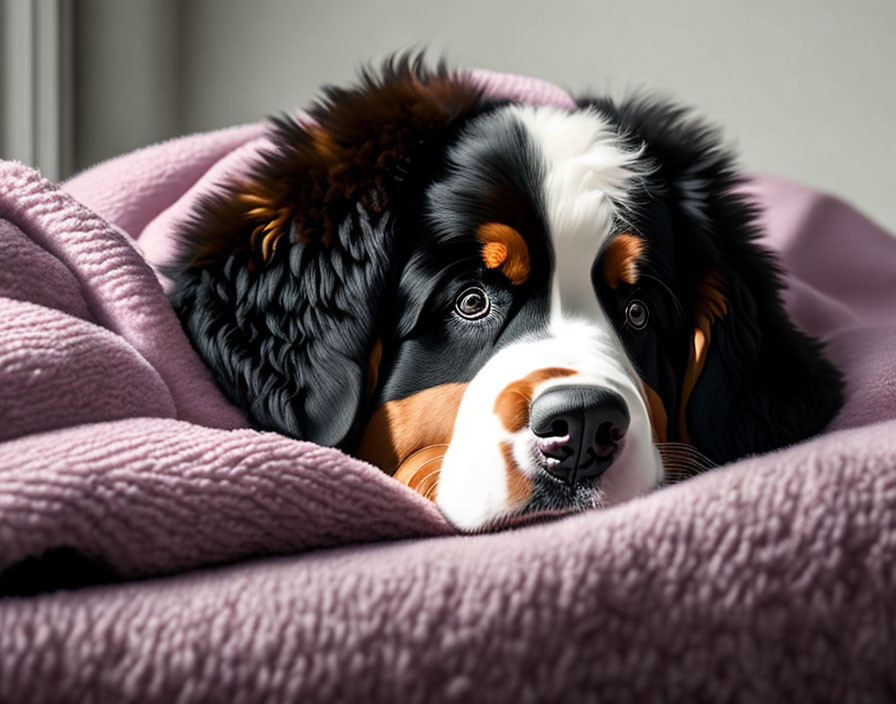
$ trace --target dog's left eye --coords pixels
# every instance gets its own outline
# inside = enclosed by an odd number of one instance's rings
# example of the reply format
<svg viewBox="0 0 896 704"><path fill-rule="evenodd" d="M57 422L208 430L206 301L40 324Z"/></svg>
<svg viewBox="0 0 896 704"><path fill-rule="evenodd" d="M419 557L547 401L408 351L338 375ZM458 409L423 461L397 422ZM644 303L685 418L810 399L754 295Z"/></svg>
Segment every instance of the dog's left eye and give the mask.
<svg viewBox="0 0 896 704"><path fill-rule="evenodd" d="M469 320L475 320L483 317L489 312L490 306L490 300L485 290L477 285L466 289L457 296L454 303L456 312L462 317Z"/></svg>
<svg viewBox="0 0 896 704"><path fill-rule="evenodd" d="M649 311L645 303L639 300L635 299L628 304L625 311L626 317L626 321L634 330L642 330L646 327L649 317Z"/></svg>

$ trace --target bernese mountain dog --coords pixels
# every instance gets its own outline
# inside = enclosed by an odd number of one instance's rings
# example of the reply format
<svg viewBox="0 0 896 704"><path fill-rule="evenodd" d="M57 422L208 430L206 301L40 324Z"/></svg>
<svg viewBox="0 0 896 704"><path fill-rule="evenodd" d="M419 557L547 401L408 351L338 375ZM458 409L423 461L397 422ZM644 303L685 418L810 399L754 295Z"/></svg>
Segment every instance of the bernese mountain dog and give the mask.
<svg viewBox="0 0 896 704"><path fill-rule="evenodd" d="M756 210L738 190L738 173L717 132L676 105L652 97L584 99L571 110L489 99L468 75L406 56L390 59L379 72L365 71L355 88L329 88L306 116L272 119L267 150L244 177L203 200L178 234L180 255L166 271L173 284L171 299L187 334L225 393L257 427L338 448L368 461L430 499L460 530L480 529L522 516L610 506L647 492L672 477L783 446L820 432L842 404L842 378L825 358L820 343L795 328L781 305L781 270L771 254L757 244Z"/></svg>

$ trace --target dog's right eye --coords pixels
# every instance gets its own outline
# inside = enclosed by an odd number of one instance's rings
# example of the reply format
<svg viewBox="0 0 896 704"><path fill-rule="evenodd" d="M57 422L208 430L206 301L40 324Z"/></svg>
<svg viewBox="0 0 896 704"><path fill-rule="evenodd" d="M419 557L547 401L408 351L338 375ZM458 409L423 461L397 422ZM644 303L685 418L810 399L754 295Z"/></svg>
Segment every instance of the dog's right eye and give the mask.
<svg viewBox="0 0 896 704"><path fill-rule="evenodd" d="M454 305L457 313L463 318L469 320L475 320L483 317L488 314L490 307L490 300L486 291L482 287L474 286L466 289L456 297Z"/></svg>

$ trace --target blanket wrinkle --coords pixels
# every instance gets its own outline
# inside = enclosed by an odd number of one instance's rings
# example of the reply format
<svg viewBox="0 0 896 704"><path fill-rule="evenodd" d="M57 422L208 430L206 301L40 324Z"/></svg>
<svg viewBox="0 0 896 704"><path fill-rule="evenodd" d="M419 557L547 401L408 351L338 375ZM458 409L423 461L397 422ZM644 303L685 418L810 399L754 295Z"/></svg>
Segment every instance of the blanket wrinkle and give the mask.
<svg viewBox="0 0 896 704"><path fill-rule="evenodd" d="M774 454L774 463L760 456L694 480L700 490L681 484L605 512L584 514L517 532L352 547L207 570L172 578L0 603L2 632L18 638L26 624L49 619L40 650L34 653L26 672L75 671L84 655L63 647L71 639L89 639L99 650L73 684L104 699L153 700L175 697L186 682L199 702L227 690L241 700L381 701L441 699L448 690L478 701L575 701L644 699L776 701L791 696L797 701L882 701L893 689L896 534L896 425L892 422L828 435L810 458L798 446ZM12 666L1 679L0 694L27 691L28 679ZM168 661L183 657L190 663L181 669ZM839 495L833 511L825 499Z"/></svg>
<svg viewBox="0 0 896 704"><path fill-rule="evenodd" d="M42 428L63 428L80 424L113 419L146 416L175 416L176 409L165 385L157 370L113 332L44 306L0 297L0 338L7 340L0 362L0 375L4 382L0 387L0 441L26 435ZM59 403L64 398L76 398L78 403Z"/></svg>
<svg viewBox="0 0 896 704"><path fill-rule="evenodd" d="M145 147L137 151L102 162L72 177L61 186L64 190L109 222L135 237L160 210L174 202L192 184L203 177L207 170L226 154L264 133L264 126L260 123L227 128L209 133L184 136Z"/></svg>
<svg viewBox="0 0 896 704"><path fill-rule="evenodd" d="M35 435L0 444L0 535L4 535L0 561L0 572L30 555L38 555L64 544L121 577L135 578L263 554L289 552L353 542L450 533L449 525L431 503L364 462L352 461L333 450L259 431L210 429L174 420L139 418L82 426ZM394 506L403 504L415 510L396 514Z"/></svg>
<svg viewBox="0 0 896 704"><path fill-rule="evenodd" d="M218 427L245 427L247 423L242 413L225 402L207 370L193 352L150 267L139 254L129 237L45 180L35 171L17 163L1 162L0 167L0 217L15 228L6 227L0 232L7 234L16 230L26 234L29 246L49 253L67 268L72 280L70 285L80 289L91 322L118 334L164 378L179 417ZM12 290L0 290L0 295L27 301L30 293L29 280L43 278L39 267L17 281L11 281ZM1 243L4 251L17 245L4 239ZM45 430L49 426L39 426L34 430ZM68 395L67 400L77 401L76 397Z"/></svg>
<svg viewBox="0 0 896 704"><path fill-rule="evenodd" d="M257 157L273 148L271 142L264 137L259 137L243 144L238 148L223 156L199 179L188 188L168 207L149 220L145 226L138 234L138 242L148 259L157 270L170 263L177 252L170 233L175 231L182 220L188 216L198 199L219 188L219 184L226 183L233 175L244 173ZM159 274L161 284L168 290L169 282Z"/></svg>
<svg viewBox="0 0 896 704"><path fill-rule="evenodd" d="M0 622L0 702L520 701L896 701L896 239L837 199L771 176L754 177L743 188L761 208L766 245L780 255L787 270L786 304L797 324L825 341L829 355L846 375L846 403L827 433L791 447L746 459L616 507L494 533L458 535L432 504L370 465L335 450L248 428L244 416L223 397L186 339L151 267L170 256L173 231L201 197L241 174L266 143L261 123L171 140L97 165L57 188L21 164L0 162L0 525ZM536 79L477 71L472 76L492 96L571 108L567 92Z"/></svg>

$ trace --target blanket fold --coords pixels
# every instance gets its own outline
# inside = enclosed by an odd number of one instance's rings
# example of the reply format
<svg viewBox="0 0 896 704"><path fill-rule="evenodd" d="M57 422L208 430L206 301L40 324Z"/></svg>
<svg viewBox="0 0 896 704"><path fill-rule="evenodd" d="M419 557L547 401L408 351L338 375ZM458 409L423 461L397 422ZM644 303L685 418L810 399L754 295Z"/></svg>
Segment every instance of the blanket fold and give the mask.
<svg viewBox="0 0 896 704"><path fill-rule="evenodd" d="M406 701L800 701L889 701L896 693L896 472L896 421L832 434L812 443L734 465L610 510L500 534L442 538L353 547L237 565L170 578L0 602L0 701Z"/></svg>
<svg viewBox="0 0 896 704"><path fill-rule="evenodd" d="M12 250L25 266L13 276L5 277L0 296L31 302L32 282L37 282L36 290L61 287L75 293L71 298L57 294L50 303L120 337L157 372L163 380L179 417L215 427L246 427L244 415L226 402L212 382L211 376L193 352L153 272L129 236L41 178L37 172L17 163L1 162L0 167L0 219L4 221L2 246L4 253ZM3 364L3 382L16 396L28 396L28 378L21 378L15 365ZM60 403L80 403L77 394L55 400ZM53 427L44 425L31 428L32 432ZM85 385L82 390L87 395L92 391Z"/></svg>
<svg viewBox="0 0 896 704"><path fill-rule="evenodd" d="M72 548L111 575L134 578L264 554L279 553L357 542L449 533L451 529L434 505L374 468L326 448L252 430L221 431L170 419L131 418L126 420L78 426L0 444L0 572L24 559L59 547ZM410 510L395 512L401 504Z"/></svg>
<svg viewBox="0 0 896 704"><path fill-rule="evenodd" d="M334 450L250 429L242 413L223 398L184 335L151 266L170 253L170 235L194 202L241 168L264 143L261 125L251 125L167 142L99 165L58 188L21 164L0 162L0 626L0 702L127 701L883 701L896 699L896 377L896 239L835 198L772 177L755 178L746 188L762 209L767 246L777 251L788 271L787 307L797 324L825 341L830 357L846 374L846 404L827 434L767 455L750 458L614 508L493 534L458 536L431 503L374 468ZM492 95L563 106L572 100L562 90L531 79L479 72L475 76ZM53 581L54 572L79 570L84 579ZM110 583L48 592L57 586Z"/></svg>

